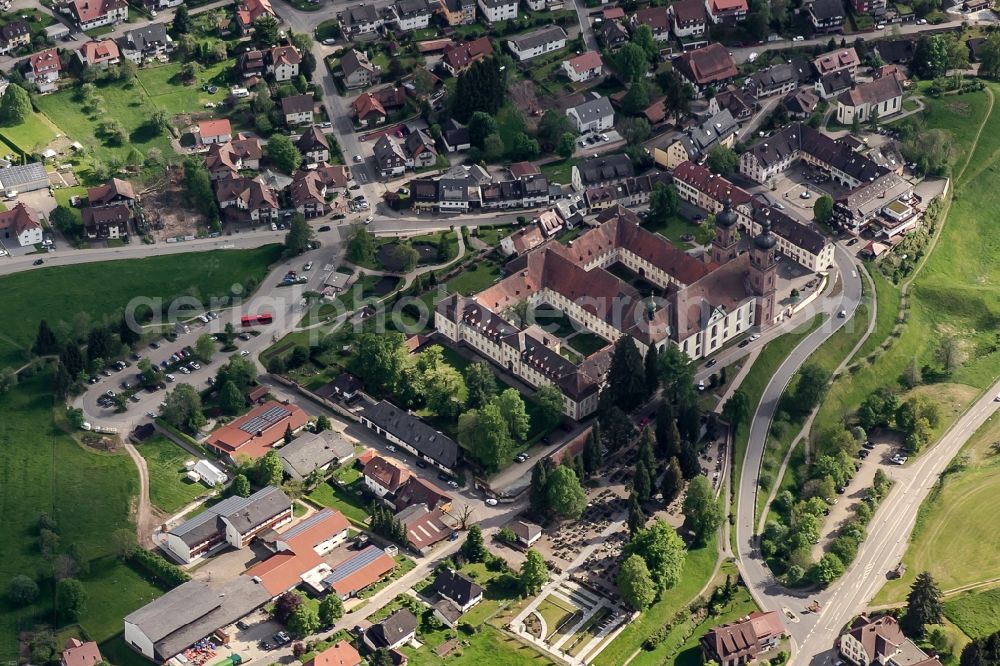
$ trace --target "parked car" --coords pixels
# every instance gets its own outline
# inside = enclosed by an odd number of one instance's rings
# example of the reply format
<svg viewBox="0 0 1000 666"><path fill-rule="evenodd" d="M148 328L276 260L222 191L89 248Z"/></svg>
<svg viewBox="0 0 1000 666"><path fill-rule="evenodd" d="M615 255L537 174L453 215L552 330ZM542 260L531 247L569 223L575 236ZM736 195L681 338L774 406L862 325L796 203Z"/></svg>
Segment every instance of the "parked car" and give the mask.
<svg viewBox="0 0 1000 666"><path fill-rule="evenodd" d="M715 366L716 365L718 361L716 358L711 358L705 365L706 368L711 368Z"/></svg>
<svg viewBox="0 0 1000 666"><path fill-rule="evenodd" d="M488 498L485 500L485 504L489 506L495 506L499 503L496 499L492 498Z"/></svg>

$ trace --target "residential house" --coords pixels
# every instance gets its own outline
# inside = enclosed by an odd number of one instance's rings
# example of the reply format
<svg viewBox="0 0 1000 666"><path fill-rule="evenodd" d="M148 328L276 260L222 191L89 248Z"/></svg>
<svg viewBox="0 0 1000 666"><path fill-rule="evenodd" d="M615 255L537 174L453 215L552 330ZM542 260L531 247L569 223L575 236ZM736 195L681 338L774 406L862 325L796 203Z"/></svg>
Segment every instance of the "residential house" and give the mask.
<svg viewBox="0 0 1000 666"><path fill-rule="evenodd" d="M303 433L277 450L285 473L294 479L301 480L309 476L314 470L327 471L336 466L341 465L351 460L355 454L354 444L343 436L341 432L330 430L325 430L318 433Z"/></svg>
<svg viewBox="0 0 1000 666"><path fill-rule="evenodd" d="M230 121L226 118L214 119L198 121L197 128L198 141L201 145L205 146L217 143L224 143L232 140L232 130Z"/></svg>
<svg viewBox="0 0 1000 666"><path fill-rule="evenodd" d="M698 126L689 129L685 132L667 140L663 147L653 147L653 158L657 165L672 170L685 161L695 161L706 155L714 148L719 145L731 148L735 143L739 125L728 109L723 109Z"/></svg>
<svg viewBox="0 0 1000 666"><path fill-rule="evenodd" d="M724 45L717 43L712 43L704 47L683 53L674 60L674 68L680 75L700 91L709 86L718 86L736 77L738 72L735 62Z"/></svg>
<svg viewBox="0 0 1000 666"><path fill-rule="evenodd" d="M636 176L631 159L623 153L617 154L603 155L582 160L572 167L571 180L575 190L582 193L587 189L615 183Z"/></svg>
<svg viewBox="0 0 1000 666"><path fill-rule="evenodd" d="M374 5L366 3L349 7L339 14L342 31L346 37L351 38L372 34L379 30L384 24L384 19Z"/></svg>
<svg viewBox="0 0 1000 666"><path fill-rule="evenodd" d="M250 50L238 55L236 61L236 69L243 79L254 79L263 78L266 72L266 66L264 56L264 52L260 50Z"/></svg>
<svg viewBox="0 0 1000 666"><path fill-rule="evenodd" d="M587 189L584 194L588 209L593 212L619 206L630 208L647 204L656 185L670 183L670 178L666 173L658 172L648 174L628 179L612 184Z"/></svg>
<svg viewBox="0 0 1000 666"><path fill-rule="evenodd" d="M290 80L298 75L302 57L294 46L287 46L277 46L268 50L265 55L266 72L274 77L274 81L281 82Z"/></svg>
<svg viewBox="0 0 1000 666"><path fill-rule="evenodd" d="M111 178L108 182L102 185L87 189L88 204L92 207L102 207L123 204L131 207L137 202L138 198L130 182L117 178Z"/></svg>
<svg viewBox="0 0 1000 666"><path fill-rule="evenodd" d="M404 143L407 162L407 166L414 169L418 169L433 166L436 162L438 155L434 140L426 133L422 130L416 130L407 135Z"/></svg>
<svg viewBox="0 0 1000 666"><path fill-rule="evenodd" d="M128 20L128 6L125 0L74 0L68 7L80 30L85 31L108 25L115 25Z"/></svg>
<svg viewBox="0 0 1000 666"><path fill-rule="evenodd" d="M411 506L418 504L425 506L430 510L439 509L450 511L452 507L452 498L443 490L432 483L411 475L398 487L390 501L391 506L397 511L401 511Z"/></svg>
<svg viewBox="0 0 1000 666"><path fill-rule="evenodd" d="M539 246L545 241L545 237L540 228L536 225L531 225L520 228L516 231L502 239L499 246L502 253L507 257L523 254Z"/></svg>
<svg viewBox="0 0 1000 666"><path fill-rule="evenodd" d="M902 39L886 40L874 42L872 47L882 61L889 64L907 64L912 60L916 47L916 39L900 38Z"/></svg>
<svg viewBox="0 0 1000 666"><path fill-rule="evenodd" d="M292 502L278 487L268 486L245 498L234 495L208 508L204 511L166 532L159 545L183 564L190 563L223 544L242 549L264 531L286 525L292 521Z"/></svg>
<svg viewBox="0 0 1000 666"><path fill-rule="evenodd" d="M525 548L529 548L542 537L542 530L540 526L519 520L515 520L507 525L515 535L518 544Z"/></svg>
<svg viewBox="0 0 1000 666"><path fill-rule="evenodd" d="M351 179L350 167L343 165L338 165L320 164L315 170L322 178L328 189L346 190Z"/></svg>
<svg viewBox="0 0 1000 666"><path fill-rule="evenodd" d="M818 105L819 97L815 92L807 88L800 88L787 95L782 102L790 117L800 120L806 119L812 115Z"/></svg>
<svg viewBox="0 0 1000 666"><path fill-rule="evenodd" d="M130 209L125 204L118 204L99 208L83 208L82 215L84 232L88 239L118 239L128 235L128 223L131 217Z"/></svg>
<svg viewBox="0 0 1000 666"><path fill-rule="evenodd" d="M441 136L446 152L451 153L467 150L471 147L471 140L468 128L460 124L451 117L441 124Z"/></svg>
<svg viewBox="0 0 1000 666"><path fill-rule="evenodd" d="M439 0L439 6L438 10L447 25L453 27L460 25L468 25L474 23L476 18L476 0Z"/></svg>
<svg viewBox="0 0 1000 666"><path fill-rule="evenodd" d="M103 661L103 657L96 642L92 641L87 642L83 642L76 638L69 638L63 651L60 657L60 666L95 666Z"/></svg>
<svg viewBox="0 0 1000 666"><path fill-rule="evenodd" d="M355 49L351 49L344 54L341 59L341 66L345 88L350 89L367 87L373 84L378 78L378 68L371 64L365 54Z"/></svg>
<svg viewBox="0 0 1000 666"><path fill-rule="evenodd" d="M903 89L896 75L877 78L872 81L858 84L837 96L837 121L844 125L851 125L855 122L865 122L874 116L878 119L885 119L902 111L902 103Z"/></svg>
<svg viewBox="0 0 1000 666"><path fill-rule="evenodd" d="M50 48L35 53L27 58L22 65L26 81L35 85L39 92L49 92L56 89L61 69L60 58L55 48Z"/></svg>
<svg viewBox="0 0 1000 666"><path fill-rule="evenodd" d="M756 111L758 106L757 101L742 89L728 88L717 93L709 102L709 113L715 115L725 110L729 112L733 119L739 123L749 120Z"/></svg>
<svg viewBox="0 0 1000 666"><path fill-rule="evenodd" d="M243 170L258 170L263 153L262 145L259 139L255 137L249 138L239 133L236 138L224 143L212 143L207 154L205 164L212 181L224 178L234 178Z"/></svg>
<svg viewBox="0 0 1000 666"><path fill-rule="evenodd" d="M822 99L827 100L833 98L850 89L854 86L854 82L852 74L846 70L841 70L822 76L814 86L816 91Z"/></svg>
<svg viewBox="0 0 1000 666"><path fill-rule="evenodd" d="M601 96L574 107L567 109L566 114L573 122L575 127L580 134L591 132L600 132L610 129L614 126L614 110L609 99Z"/></svg>
<svg viewBox="0 0 1000 666"><path fill-rule="evenodd" d="M850 0L856 14L861 15L867 15L882 16L886 13L887 5L887 0Z"/></svg>
<svg viewBox="0 0 1000 666"><path fill-rule="evenodd" d="M813 65L819 77L842 71L847 71L853 78L856 74L857 70L861 64L860 60L854 48L839 49L826 53L819 56L813 60Z"/></svg>
<svg viewBox="0 0 1000 666"><path fill-rule="evenodd" d="M106 69L112 65L117 65L120 61L121 54L115 41L111 39L107 39L99 41L92 41L84 43L76 52L78 58L82 65L86 67L95 67L101 69Z"/></svg>
<svg viewBox="0 0 1000 666"><path fill-rule="evenodd" d="M707 11L703 0L681 0L670 6L669 10L671 18L671 24L674 35L683 42L694 41L704 38L707 28Z"/></svg>
<svg viewBox="0 0 1000 666"><path fill-rule="evenodd" d="M220 456L235 460L237 456L245 456L253 460L261 458L275 446L282 444L286 430L290 428L293 433L302 429L308 421L308 414L296 405L284 405L274 400L270 400L252 409L248 413L213 431L205 441L205 445ZM220 181L216 183L217 189L229 181Z"/></svg>
<svg viewBox="0 0 1000 666"><path fill-rule="evenodd" d="M366 646L371 650L386 649L395 649L411 641L415 637L418 621L410 610L402 608L380 622L373 625L365 631L363 639Z"/></svg>
<svg viewBox="0 0 1000 666"><path fill-rule="evenodd" d="M380 580L395 569L395 560L383 550L373 545L366 547L356 554L337 564L321 582L323 588L337 594L342 599L349 599Z"/></svg>
<svg viewBox="0 0 1000 666"><path fill-rule="evenodd" d="M359 415L361 424L387 439L391 443L401 447L416 457L432 464L442 471L453 474L459 460L459 447L455 441L436 430L418 417L384 400L366 407Z"/></svg>
<svg viewBox="0 0 1000 666"><path fill-rule="evenodd" d="M236 12L236 21L239 29L242 34L248 34L252 32L254 24L258 18L264 15L268 15L278 18L272 7L270 0L240 0L237 5Z"/></svg>
<svg viewBox="0 0 1000 666"><path fill-rule="evenodd" d="M470 179L466 178L442 178L437 181L438 187L438 210L445 212L467 212L473 204L480 205L480 193L479 186Z"/></svg>
<svg viewBox="0 0 1000 666"><path fill-rule="evenodd" d="M839 32L845 20L843 0L812 0L805 7L813 27L814 32L820 34Z"/></svg>
<svg viewBox="0 0 1000 666"><path fill-rule="evenodd" d="M446 47L441 60L442 65L452 76L457 76L470 66L493 55L491 39L484 36L472 41L464 42Z"/></svg>
<svg viewBox="0 0 1000 666"><path fill-rule="evenodd" d="M293 208L308 219L321 216L328 212L326 201L326 186L321 176L314 171L296 171L289 187L289 195Z"/></svg>
<svg viewBox="0 0 1000 666"><path fill-rule="evenodd" d="M524 61L565 47L568 36L561 26L554 25L538 29L515 37L507 41L508 47L519 61Z"/></svg>
<svg viewBox="0 0 1000 666"><path fill-rule="evenodd" d="M666 42L670 40L671 26L669 13L667 8L663 6L658 6L640 9L631 17L631 25L633 33L639 26L644 25L649 27L656 42Z"/></svg>
<svg viewBox="0 0 1000 666"><path fill-rule="evenodd" d="M469 610L483 599L484 590L481 586L450 568L446 568L438 573L432 585L432 590L442 597L450 601L463 613Z"/></svg>
<svg viewBox="0 0 1000 666"><path fill-rule="evenodd" d="M796 89L800 84L800 76L796 63L790 62L771 66L765 69L756 72L747 78L744 88L756 99L763 99L778 95L784 95Z"/></svg>
<svg viewBox="0 0 1000 666"><path fill-rule="evenodd" d="M410 477L409 471L390 460L376 455L364 464L362 475L365 486L369 492L380 498L390 497L406 483Z"/></svg>
<svg viewBox="0 0 1000 666"><path fill-rule="evenodd" d="M379 171L381 178L386 179L404 174L407 163L407 156L400 147L395 138L388 134L382 134L373 146L374 159Z"/></svg>
<svg viewBox="0 0 1000 666"><path fill-rule="evenodd" d="M748 5L747 0L705 0L705 4L708 16L712 23L717 25L722 23L731 24L744 21L748 14Z"/></svg>
<svg viewBox="0 0 1000 666"><path fill-rule="evenodd" d="M398 30L409 31L423 29L429 27L432 11L427 0L396 0L391 9L393 20Z"/></svg>
<svg viewBox="0 0 1000 666"><path fill-rule="evenodd" d="M37 212L33 209L27 207L23 202L19 202L13 209L0 212L0 238L5 246L11 246L13 240L21 247L28 247L41 243L43 239L43 230Z"/></svg>
<svg viewBox="0 0 1000 666"><path fill-rule="evenodd" d="M562 62L562 68L571 81L581 83L602 76L603 72L603 62L599 54L595 51L586 51L578 55Z"/></svg>
<svg viewBox="0 0 1000 666"><path fill-rule="evenodd" d="M292 95L281 99L282 114L287 125L294 125L312 123L314 120L314 109L315 105L313 96L309 94L301 94L297 95Z"/></svg>
<svg viewBox="0 0 1000 666"><path fill-rule="evenodd" d="M173 40L167 33L165 23L151 23L135 29L127 31L117 41L120 50L123 57L139 65L146 61L165 57L173 50Z"/></svg>
<svg viewBox="0 0 1000 666"><path fill-rule="evenodd" d="M631 37L627 29L618 21L605 21L600 30L601 40L607 50L613 52L629 41Z"/></svg>
<svg viewBox="0 0 1000 666"><path fill-rule="evenodd" d="M225 217L235 222L269 223L277 220L280 208L276 194L263 180L260 176L251 179L242 177L220 179L215 182L216 200Z"/></svg>
<svg viewBox="0 0 1000 666"><path fill-rule="evenodd" d="M917 666L941 666L938 658L930 657L904 635L897 620L891 616L887 615L876 618L860 615L851 625L850 629L839 638L839 653L846 660L855 666L867 666L873 664L883 664Z"/></svg>
<svg viewBox="0 0 1000 666"><path fill-rule="evenodd" d="M303 664L303 666L360 666L362 662L361 657L356 648L348 642L344 640L339 640L332 645L321 651L316 653L313 658Z"/></svg>
<svg viewBox="0 0 1000 666"><path fill-rule="evenodd" d="M351 104L356 124L361 127L372 127L384 123L388 115L385 109L374 94L368 92L360 94Z"/></svg>
<svg viewBox="0 0 1000 666"><path fill-rule="evenodd" d="M330 155L330 148L328 139L321 129L317 125L313 125L305 130L295 144L297 148L303 157L304 161L308 164L315 164L329 161Z"/></svg>
<svg viewBox="0 0 1000 666"><path fill-rule="evenodd" d="M502 20L514 19L518 17L518 0L476 0L481 14L488 23L495 23Z"/></svg>
<svg viewBox="0 0 1000 666"><path fill-rule="evenodd" d="M414 504L398 512L395 517L403 526L406 531L407 545L414 551L423 556L429 555L433 545L445 539L455 530L444 522L444 512L440 509L431 509L423 504Z"/></svg>
<svg viewBox="0 0 1000 666"><path fill-rule="evenodd" d="M786 633L779 614L774 611L765 613L757 611L736 621L714 627L701 638L701 644L706 660L714 660L721 666L739 666L756 661L759 656L776 647Z"/></svg>
<svg viewBox="0 0 1000 666"><path fill-rule="evenodd" d="M0 27L0 55L5 55L19 48L30 45L31 41L31 31L30 26L26 20L17 19L8 23Z"/></svg>

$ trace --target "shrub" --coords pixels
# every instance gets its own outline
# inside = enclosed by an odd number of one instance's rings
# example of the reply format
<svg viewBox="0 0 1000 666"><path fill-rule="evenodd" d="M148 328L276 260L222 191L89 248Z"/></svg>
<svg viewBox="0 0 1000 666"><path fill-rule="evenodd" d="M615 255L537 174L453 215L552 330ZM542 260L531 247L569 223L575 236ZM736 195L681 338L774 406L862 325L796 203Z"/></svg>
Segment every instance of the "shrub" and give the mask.
<svg viewBox="0 0 1000 666"><path fill-rule="evenodd" d="M191 576L158 554L146 550L140 547L136 547L129 552L126 559L140 567L155 579L171 587L175 587L191 580Z"/></svg>

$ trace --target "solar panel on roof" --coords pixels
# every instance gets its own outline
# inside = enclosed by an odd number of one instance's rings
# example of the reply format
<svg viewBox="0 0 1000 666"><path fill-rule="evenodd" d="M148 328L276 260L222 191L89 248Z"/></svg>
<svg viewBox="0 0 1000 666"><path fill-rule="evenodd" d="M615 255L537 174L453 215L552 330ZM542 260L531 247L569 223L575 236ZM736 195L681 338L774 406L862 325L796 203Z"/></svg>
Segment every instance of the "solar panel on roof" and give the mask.
<svg viewBox="0 0 1000 666"><path fill-rule="evenodd" d="M332 585L377 560L380 556L385 555L384 551L376 546L370 546L356 556L338 565L332 569L330 574L323 579L323 582L328 585Z"/></svg>
<svg viewBox="0 0 1000 666"><path fill-rule="evenodd" d="M283 540L287 540L296 536L324 520L333 513L331 509L325 509L313 515L287 531L280 535Z"/></svg>
<svg viewBox="0 0 1000 666"><path fill-rule="evenodd" d="M241 431L252 434L268 428L287 416L290 412L285 407L275 406L268 409L261 414L250 419L239 427Z"/></svg>

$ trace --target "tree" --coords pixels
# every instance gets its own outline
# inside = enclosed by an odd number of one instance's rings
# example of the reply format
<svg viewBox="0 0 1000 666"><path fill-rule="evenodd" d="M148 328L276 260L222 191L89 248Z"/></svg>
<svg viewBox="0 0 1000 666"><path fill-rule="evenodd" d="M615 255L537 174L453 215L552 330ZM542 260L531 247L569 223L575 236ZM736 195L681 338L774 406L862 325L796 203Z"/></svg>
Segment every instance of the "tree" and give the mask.
<svg viewBox="0 0 1000 666"><path fill-rule="evenodd" d="M694 90L690 83L684 80L674 69L665 72L659 76L658 82L665 97L665 108L676 117L688 115L690 103L694 96Z"/></svg>
<svg viewBox="0 0 1000 666"><path fill-rule="evenodd" d="M272 449L259 460L257 464L257 470L258 485L265 486L280 486L284 472L281 460L276 451Z"/></svg>
<svg viewBox="0 0 1000 666"><path fill-rule="evenodd" d="M35 342L32 348L33 353L40 356L55 354L59 351L59 345L53 332L44 318L39 323Z"/></svg>
<svg viewBox="0 0 1000 666"><path fill-rule="evenodd" d="M474 112L469 121L468 126L470 142L473 146L483 149L487 137L498 132L498 127L497 122L494 116L481 111Z"/></svg>
<svg viewBox="0 0 1000 666"><path fill-rule="evenodd" d="M338 620L343 616L344 612L343 604L338 594L329 594L320 602L318 610L321 624L326 627L332 626Z"/></svg>
<svg viewBox="0 0 1000 666"><path fill-rule="evenodd" d="M514 444L505 419L495 399L479 410L469 410L460 416L457 427L459 441L486 470L496 471L509 462L514 448Z"/></svg>
<svg viewBox="0 0 1000 666"><path fill-rule="evenodd" d="M538 427L544 431L549 431L557 426L564 416L563 407L564 399L562 393L554 385L545 384L538 388L532 399L537 406L536 416L539 420Z"/></svg>
<svg viewBox="0 0 1000 666"><path fill-rule="evenodd" d="M184 163L185 187L190 202L211 221L218 218L218 210L210 177L202 162L187 158Z"/></svg>
<svg viewBox="0 0 1000 666"><path fill-rule="evenodd" d="M304 597L298 593L289 591L282 594L275 601L272 611L272 616L274 620L281 624L286 624L293 612L305 603Z"/></svg>
<svg viewBox="0 0 1000 666"><path fill-rule="evenodd" d="M574 131L573 126L566 115L553 109L547 109L540 119L537 130L537 136L546 146L554 146L562 140L564 136L568 133L573 137Z"/></svg>
<svg viewBox="0 0 1000 666"><path fill-rule="evenodd" d="M683 512L694 533L697 540L702 544L720 526L723 518L723 512L715 496L710 483L706 477L699 474L690 482L683 506Z"/></svg>
<svg viewBox="0 0 1000 666"><path fill-rule="evenodd" d="M380 648L374 652L372 659L372 666L394 666L395 662L389 650L385 648Z"/></svg>
<svg viewBox="0 0 1000 666"><path fill-rule="evenodd" d="M613 406L600 416L600 423L602 435L602 440L610 453L614 454L622 450L631 441L635 428L624 412L618 406Z"/></svg>
<svg viewBox="0 0 1000 666"><path fill-rule="evenodd" d="M587 504L587 497L576 473L569 467L565 465L560 465L548 475L546 484L547 507L559 517L565 519L575 519L581 516Z"/></svg>
<svg viewBox="0 0 1000 666"><path fill-rule="evenodd" d="M299 213L294 213L289 224L289 229L284 239L285 253L289 256L295 256L301 254L310 248L314 237L313 229L308 223L303 215Z"/></svg>
<svg viewBox="0 0 1000 666"><path fill-rule="evenodd" d="M1000 631L983 637L975 639L966 645L962 652L960 662L960 666L995 666L1000 663Z"/></svg>
<svg viewBox="0 0 1000 666"><path fill-rule="evenodd" d="M488 554L481 529L479 525L473 524L470 529L461 550L466 559L471 562L484 562Z"/></svg>
<svg viewBox="0 0 1000 666"><path fill-rule="evenodd" d="M660 382L663 396L671 404L678 407L684 399L694 400L694 368L686 354L677 345L669 345L659 354L660 372Z"/></svg>
<svg viewBox="0 0 1000 666"><path fill-rule="evenodd" d="M925 571L917 575L907 598L907 609L901 620L901 627L908 636L915 637L923 636L926 625L941 623L943 614L942 607L942 594L937 584L929 572Z"/></svg>
<svg viewBox="0 0 1000 666"><path fill-rule="evenodd" d="M356 264L361 264L374 262L375 258L375 243L373 234L369 233L363 226L358 225L355 229L348 243L346 256L349 261Z"/></svg>
<svg viewBox="0 0 1000 666"><path fill-rule="evenodd" d="M81 582L73 578L65 578L57 582L56 591L56 607L59 617L66 622L75 622L80 619L86 607L88 595Z"/></svg>
<svg viewBox="0 0 1000 666"><path fill-rule="evenodd" d="M186 4L181 4L176 11L172 23L172 29L175 35L182 35L187 34L190 30L190 22L189 13Z"/></svg>
<svg viewBox="0 0 1000 666"><path fill-rule="evenodd" d="M632 36L631 43L638 45L645 52L648 62L655 62L659 54L659 47L655 40L650 26L642 24L633 32Z"/></svg>
<svg viewBox="0 0 1000 666"><path fill-rule="evenodd" d="M603 446L600 440L600 435L599 424L595 423L588 435L582 454L584 469L588 476L597 472L603 466Z"/></svg>
<svg viewBox="0 0 1000 666"><path fill-rule="evenodd" d="M222 365L217 373L215 381L215 386L222 386L228 381L232 381L241 391L245 391L256 383L257 371L253 363L246 358L238 355L234 355L229 358L228 362Z"/></svg>
<svg viewBox="0 0 1000 666"><path fill-rule="evenodd" d="M707 161L708 166L713 173L727 176L735 172L739 166L739 158L733 149L720 144L711 150L708 156Z"/></svg>
<svg viewBox="0 0 1000 666"><path fill-rule="evenodd" d="M491 400L497 405L507 426L508 432L517 439L523 440L530 428L530 419L527 413L524 401L519 392L513 388L508 388Z"/></svg>
<svg viewBox="0 0 1000 666"><path fill-rule="evenodd" d="M537 594L548 580L549 575L548 568L541 554L534 549L529 549L525 560L522 566L519 579L525 595L530 596Z"/></svg>
<svg viewBox="0 0 1000 666"><path fill-rule="evenodd" d="M23 574L13 576L8 583L6 593L8 599L13 606L18 607L24 607L30 605L38 598L39 592L39 588L36 582L31 578Z"/></svg>
<svg viewBox="0 0 1000 666"><path fill-rule="evenodd" d="M677 457L672 457L669 462L663 476L661 483L661 490L664 502L668 504L672 503L679 495L683 487L684 479L678 461Z"/></svg>
<svg viewBox="0 0 1000 666"><path fill-rule="evenodd" d="M655 347L651 346L647 350L644 360L644 377L646 398L652 397L658 389L660 380L659 371L658 352Z"/></svg>
<svg viewBox="0 0 1000 666"><path fill-rule="evenodd" d="M461 122L468 122L475 112L480 111L495 117L505 100L507 89L507 72L511 61L505 56L496 56L476 63L460 74L456 83L455 92L451 97L454 116Z"/></svg>
<svg viewBox="0 0 1000 666"><path fill-rule="evenodd" d="M506 149L502 137L497 133L493 133L486 137L484 144L483 153L488 161L495 161L501 158L504 154Z"/></svg>
<svg viewBox="0 0 1000 666"><path fill-rule="evenodd" d="M319 433L325 431L332 430L332 425L330 419L324 414L320 414L317 419L316 424L315 422L314 432Z"/></svg>
<svg viewBox="0 0 1000 666"><path fill-rule="evenodd" d="M632 491L638 498L642 502L648 501L651 497L652 493L652 486L650 470L645 462L639 460L636 465L632 481Z"/></svg>
<svg viewBox="0 0 1000 666"><path fill-rule="evenodd" d="M403 371L408 363L407 353L404 339L401 333L390 331L382 334L366 333L361 335L356 345L356 353L353 366L355 373L365 377L367 386L375 395L390 395L399 384L403 376Z"/></svg>
<svg viewBox="0 0 1000 666"><path fill-rule="evenodd" d="M74 378L78 376L84 369L85 361L78 345L75 340L67 340L64 345L60 354L60 364L65 367L69 375Z"/></svg>
<svg viewBox="0 0 1000 666"><path fill-rule="evenodd" d="M650 98L649 87L645 80L640 78L632 82L621 102L621 107L623 112L628 115L636 115L640 113L650 105Z"/></svg>
<svg viewBox="0 0 1000 666"><path fill-rule="evenodd" d="M814 206L814 219L818 222L825 224L827 224L832 220L833 214L833 199L828 195L824 195L816 199Z"/></svg>
<svg viewBox="0 0 1000 666"><path fill-rule="evenodd" d="M274 46L278 43L279 37L279 26L277 18L273 15L268 13L263 13L254 21L253 36L253 44L259 48L266 48Z"/></svg>
<svg viewBox="0 0 1000 666"><path fill-rule="evenodd" d="M274 134L268 139L265 149L265 155L277 168L286 173L291 173L295 171L302 162L302 157L297 148L288 137L282 134Z"/></svg>
<svg viewBox="0 0 1000 666"><path fill-rule="evenodd" d="M537 141L524 132L519 132L514 135L512 144L509 148L510 158L521 160L529 160L538 156L540 152L540 147Z"/></svg>
<svg viewBox="0 0 1000 666"><path fill-rule="evenodd" d="M645 561L638 555L632 554L622 564L616 580L620 595L627 605L634 610L640 611L645 609L651 605L658 592L657 585L653 580Z"/></svg>
<svg viewBox="0 0 1000 666"><path fill-rule="evenodd" d="M825 553L822 557L813 567L811 571L811 577L816 584L824 585L828 585L841 576L845 569L843 562L834 553Z"/></svg>
<svg viewBox="0 0 1000 666"><path fill-rule="evenodd" d="M738 429L738 426L748 417L750 408L748 395L740 389L737 389L730 397L723 406L722 415L728 422L734 437Z"/></svg>
<svg viewBox="0 0 1000 666"><path fill-rule="evenodd" d="M685 558L684 544L673 528L658 518L650 527L640 530L632 536L625 548L625 555L639 555L645 562L651 575L661 591L672 588L679 582Z"/></svg>
<svg viewBox="0 0 1000 666"><path fill-rule="evenodd" d="M995 80L1000 79L1000 33L992 32L987 34L985 41L981 46L979 58L980 64L979 75L982 77Z"/></svg>
<svg viewBox="0 0 1000 666"><path fill-rule="evenodd" d="M243 411L246 406L246 399L244 395L232 381L227 381L223 386L219 392L219 407L222 412L227 415L236 415Z"/></svg>
<svg viewBox="0 0 1000 666"><path fill-rule="evenodd" d="M78 237L82 229L82 222L68 207L60 205L55 207L49 215L49 222L57 229L65 235L72 238Z"/></svg>
<svg viewBox="0 0 1000 666"><path fill-rule="evenodd" d="M160 412L161 417L169 424L176 428L192 432L197 432L205 422L200 394L189 384L180 384L166 397L165 405Z"/></svg>
<svg viewBox="0 0 1000 666"><path fill-rule="evenodd" d="M532 512L539 516L543 516L547 514L549 509L548 502L548 496L547 479L549 471L547 458L538 461L532 469L531 480L529 490L529 505Z"/></svg>
<svg viewBox="0 0 1000 666"><path fill-rule="evenodd" d="M465 383L468 395L467 404L470 408L477 409L484 405L497 394L497 388L495 376L489 366L483 362L475 362L467 366L465 372Z"/></svg>
<svg viewBox="0 0 1000 666"><path fill-rule="evenodd" d="M923 79L932 79L943 75L947 72L949 51L946 37L942 35L936 35L932 37L922 36L917 40L910 66L912 72Z"/></svg>
<svg viewBox="0 0 1000 666"><path fill-rule="evenodd" d="M206 363L210 362L216 350L216 345L213 337L207 334L203 334L197 338L194 347L194 354L201 362Z"/></svg>
<svg viewBox="0 0 1000 666"><path fill-rule="evenodd" d="M238 474L233 478L232 490L234 495L245 498L250 496L251 492L250 484L248 478L243 474Z"/></svg>
<svg viewBox="0 0 1000 666"><path fill-rule="evenodd" d="M569 132L565 132L560 138L555 151L564 159L568 159L572 157L575 152L577 147L576 142L576 136Z"/></svg>
<svg viewBox="0 0 1000 666"><path fill-rule="evenodd" d="M633 490L630 494L628 502L628 506L627 527L630 535L634 535L639 530L645 527L647 517L645 514L635 491Z"/></svg>
<svg viewBox="0 0 1000 666"><path fill-rule="evenodd" d="M628 42L621 47L617 53L612 56L611 63L620 78L626 83L630 83L640 79L648 72L650 63L646 53L641 46L632 42Z"/></svg>
<svg viewBox="0 0 1000 666"><path fill-rule="evenodd" d="M19 85L12 83L8 85L4 95L0 100L0 124L7 125L16 125L22 123L32 112L32 108L30 98L26 90Z"/></svg>
<svg viewBox="0 0 1000 666"><path fill-rule="evenodd" d="M829 375L824 369L813 363L807 363L799 370L799 379L794 390L788 397L788 410L800 415L808 414L819 402L826 391Z"/></svg>
<svg viewBox="0 0 1000 666"><path fill-rule="evenodd" d="M615 344L610 366L607 375L607 382L604 391L609 393L613 404L627 412L631 411L643 403L646 396L645 372L642 359L635 344L634 339L630 336L622 336Z"/></svg>
<svg viewBox="0 0 1000 666"><path fill-rule="evenodd" d="M303 604L292 612L287 621L287 628L295 637L304 637L316 633L322 626L318 611L318 607L312 604Z"/></svg>

